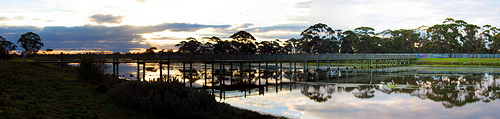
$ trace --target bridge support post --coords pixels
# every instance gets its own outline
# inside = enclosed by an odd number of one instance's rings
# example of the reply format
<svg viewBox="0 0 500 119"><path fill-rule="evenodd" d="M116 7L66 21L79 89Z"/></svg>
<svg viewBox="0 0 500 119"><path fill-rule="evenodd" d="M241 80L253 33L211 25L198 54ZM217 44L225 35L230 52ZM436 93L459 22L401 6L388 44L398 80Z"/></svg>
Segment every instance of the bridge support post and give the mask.
<svg viewBox="0 0 500 119"><path fill-rule="evenodd" d="M140 81L140 77L139 79L140 75L140 69L139 71L140 65L139 66L140 62L140 55L138 52L137 57L137 74L136 78L137 76L137 81Z"/></svg>
<svg viewBox="0 0 500 119"><path fill-rule="evenodd" d="M232 85L233 79L233 70L232 72L233 68L233 64L234 63L230 62L230 70L229 68L230 75L229 73L230 77L230 81L229 79L230 82L230 85Z"/></svg>
<svg viewBox="0 0 500 119"><path fill-rule="evenodd" d="M204 86L207 86L207 77L208 79L207 74L207 69L208 71L207 66L207 62L204 62Z"/></svg>
<svg viewBox="0 0 500 119"><path fill-rule="evenodd" d="M340 55L341 54L337 53L337 71L340 71L340 65L339 67L340 63Z"/></svg>
<svg viewBox="0 0 500 119"><path fill-rule="evenodd" d="M316 72L319 71L319 55L320 57L319 53L316 57Z"/></svg>
<svg viewBox="0 0 500 119"><path fill-rule="evenodd" d="M370 68L374 67L373 66L373 54L370 54Z"/></svg>
<svg viewBox="0 0 500 119"><path fill-rule="evenodd" d="M116 54L114 54L112 55L113 59L112 63L113 67L113 74L112 72L113 77L117 77L116 72L116 66L115 68L116 62ZM62 61L62 60L61 59L61 61ZM62 67L61 66L61 68L62 68Z"/></svg>
<svg viewBox="0 0 500 119"><path fill-rule="evenodd" d="M144 52L143 57L143 81L146 81L146 76L145 78L146 74L145 76L146 72L146 66L145 68L146 64L146 55Z"/></svg>
<svg viewBox="0 0 500 119"><path fill-rule="evenodd" d="M354 56L354 67L352 68L357 69L357 56L358 55L354 54L355 58Z"/></svg>
<svg viewBox="0 0 500 119"><path fill-rule="evenodd" d="M211 60L211 76L212 74L211 80L211 84L213 87L214 83L215 72L214 68L215 70L214 64L214 60Z"/></svg>
<svg viewBox="0 0 500 119"><path fill-rule="evenodd" d="M326 62L327 60L327 69L326 70L327 72L330 71L330 65L329 54L326 55L327 59Z"/></svg>
<svg viewBox="0 0 500 119"><path fill-rule="evenodd" d="M163 67L162 68L163 60L162 62L163 59L162 58L163 52L161 52L159 53L160 57L159 65L160 73L159 82L163 82L163 71L162 73Z"/></svg>
<svg viewBox="0 0 500 119"><path fill-rule="evenodd" d="M119 77L119 57L116 55L115 54L116 58L116 75L115 75L118 79Z"/></svg>
<svg viewBox="0 0 500 119"><path fill-rule="evenodd" d="M348 54L347 52L345 57L346 61L346 72L348 69L348 65L349 67L348 60Z"/></svg>
<svg viewBox="0 0 500 119"><path fill-rule="evenodd" d="M362 55L361 62L361 69L365 68L363 67L364 61L364 54L365 56L364 52Z"/></svg>
<svg viewBox="0 0 500 119"><path fill-rule="evenodd" d="M170 53L168 53L167 56L167 81L171 81L170 78Z"/></svg>
<svg viewBox="0 0 500 119"><path fill-rule="evenodd" d="M269 76L268 67L268 62L266 59L265 64L264 75L266 78L266 86L268 83L268 74Z"/></svg>

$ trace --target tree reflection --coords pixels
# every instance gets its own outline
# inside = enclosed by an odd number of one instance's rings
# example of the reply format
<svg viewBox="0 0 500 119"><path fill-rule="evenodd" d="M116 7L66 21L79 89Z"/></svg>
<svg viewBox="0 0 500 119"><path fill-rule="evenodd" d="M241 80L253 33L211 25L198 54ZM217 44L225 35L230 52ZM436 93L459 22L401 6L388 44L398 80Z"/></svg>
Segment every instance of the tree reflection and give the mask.
<svg viewBox="0 0 500 119"><path fill-rule="evenodd" d="M332 98L332 94L337 91L337 88L339 88L335 85L304 85L302 88L301 93L307 97L308 97L312 100L316 102L323 102L327 101L327 100Z"/></svg>
<svg viewBox="0 0 500 119"><path fill-rule="evenodd" d="M352 92L354 96L358 98L365 99L373 98L375 96L374 93L375 92L374 85L362 85L357 88L359 90Z"/></svg>

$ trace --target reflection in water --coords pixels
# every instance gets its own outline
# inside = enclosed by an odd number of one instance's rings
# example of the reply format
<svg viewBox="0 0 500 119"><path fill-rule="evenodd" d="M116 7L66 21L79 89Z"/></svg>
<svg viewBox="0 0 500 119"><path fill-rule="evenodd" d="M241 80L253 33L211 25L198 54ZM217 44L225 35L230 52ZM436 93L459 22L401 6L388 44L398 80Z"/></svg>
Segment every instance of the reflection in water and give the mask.
<svg viewBox="0 0 500 119"><path fill-rule="evenodd" d="M182 64L172 64L169 76L174 76L183 81L189 86L200 88L204 86L206 90L217 96L218 101L225 102L235 106L252 110L295 118L406 118L474 118L478 117L485 118L492 118L500 116L499 112L500 102L493 100L500 99L500 74L493 72L472 73L423 71L417 67L403 68L395 70L391 69L364 70L333 70L327 71L323 69L319 71L298 69L295 73L294 69L283 69L259 67L256 63L242 67L234 66L226 66L221 69L219 65L212 66L208 65L206 69L204 64L193 64L194 70L183 69ZM159 75L159 66L147 65L146 79L155 80ZM135 65L131 65L133 69L129 73L136 76ZM164 66L164 78L167 74L166 66ZM152 70L147 67L154 67Z"/></svg>
<svg viewBox="0 0 500 119"><path fill-rule="evenodd" d="M349 83L304 82L298 82L294 84L281 84L291 88L288 90L283 90L278 93L272 93L255 97L242 97L238 98L237 96L227 97L223 101L236 106L296 118L309 118L310 114L316 114L311 118L330 118L334 115L326 116L331 112L339 112L337 105L360 105L359 109L352 110L348 113L354 113L379 112L376 115L385 114L391 114L392 112L384 111L380 112L373 110L384 110L385 108L406 107L399 110L394 110L394 112L399 112L403 115L411 115L413 108L421 108L413 106L424 106L432 107L437 103L442 105L441 107L425 108L426 113L441 112L445 110L450 110L443 114L454 112L451 109L468 105L469 108L479 106L478 108L495 108L492 110L483 110L490 115L476 115L472 113L455 114L447 117L457 117L464 118L459 115L469 114L468 117L490 116L495 117L499 115L496 112L500 102L490 103L499 98L500 88L500 79L498 75L485 73L483 74L417 74L391 77L377 80L375 84ZM284 109L275 110L280 104L280 100L285 100L282 98L290 98L291 102L287 103ZM308 110L318 104L322 105L320 110L312 109ZM238 95L230 91L226 91L225 95ZM426 117L420 115L411 116L415 118ZM364 118L360 115L350 115L359 118ZM467 108L458 108L455 110L467 110ZM301 99L307 96L307 100L296 101ZM485 107L480 104L492 104ZM273 86L265 87L273 90ZM420 100L415 100L410 97L418 98ZM343 113L335 113L341 115L347 115ZM391 103L387 106L383 103ZM438 116L432 118L442 118ZM258 105L263 103L267 105ZM375 106L370 105L379 105L379 107ZM298 106L300 105L308 108Z"/></svg>

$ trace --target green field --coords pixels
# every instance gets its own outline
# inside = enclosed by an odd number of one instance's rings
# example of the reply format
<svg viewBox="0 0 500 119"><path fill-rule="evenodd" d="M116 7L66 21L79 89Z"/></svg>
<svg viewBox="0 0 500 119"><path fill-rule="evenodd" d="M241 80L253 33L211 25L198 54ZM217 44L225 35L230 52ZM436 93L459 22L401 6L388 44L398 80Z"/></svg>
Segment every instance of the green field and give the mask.
<svg viewBox="0 0 500 119"><path fill-rule="evenodd" d="M500 66L500 58L419 58L413 62L413 64L420 65L440 65L459 66L465 66L469 65L480 66Z"/></svg>

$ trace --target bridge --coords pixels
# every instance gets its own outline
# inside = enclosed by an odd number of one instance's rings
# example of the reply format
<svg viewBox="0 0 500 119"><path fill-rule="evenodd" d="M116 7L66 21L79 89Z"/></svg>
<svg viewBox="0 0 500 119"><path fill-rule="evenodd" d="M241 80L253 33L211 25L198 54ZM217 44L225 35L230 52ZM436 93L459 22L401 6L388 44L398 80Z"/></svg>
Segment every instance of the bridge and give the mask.
<svg viewBox="0 0 500 119"><path fill-rule="evenodd" d="M320 66L324 66L326 63L327 70L333 70L336 65L336 70L345 69L352 69L375 68L391 66L400 66L405 64L409 64L412 60L416 59L418 55L404 54L274 54L270 55L266 54L246 55L229 55L225 54L199 55L185 55L169 53L131 54L119 54L117 53L113 54L59 54L37 55L34 62L43 63L61 63L61 68L67 63L79 63L83 57L91 57L97 61L104 63L113 63L113 74L118 77L118 68L120 63L137 63L137 74L139 74L139 68L141 63L144 71L146 63L159 63L162 70L163 64L169 65L166 67L170 69L170 63L183 63L183 69L188 68L190 69L184 71L188 71L192 69L192 63L204 63L206 68L208 64L211 64L214 69L214 64L217 64L221 67L218 69L224 69L227 65L231 66L230 70L233 70L233 64L238 64L242 72L244 65L248 64L248 68L253 64L257 63L260 69L262 63L265 63L265 69L269 69L269 63L274 64L274 68L279 69L277 68L283 69L283 62L288 63L288 67L291 69L305 69L309 70L310 63L315 63L315 69L318 70ZM304 65L301 68L297 67L297 63ZM160 69L160 75L162 75L162 71ZM189 67L185 66L189 63Z"/></svg>

